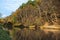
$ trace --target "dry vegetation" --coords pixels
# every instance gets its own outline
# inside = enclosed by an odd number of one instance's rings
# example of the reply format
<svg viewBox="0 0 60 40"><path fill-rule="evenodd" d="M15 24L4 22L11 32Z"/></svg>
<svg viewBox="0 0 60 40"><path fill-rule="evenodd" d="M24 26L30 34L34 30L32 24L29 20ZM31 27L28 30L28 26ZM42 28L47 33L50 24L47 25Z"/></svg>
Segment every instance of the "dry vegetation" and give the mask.
<svg viewBox="0 0 60 40"><path fill-rule="evenodd" d="M60 25L60 9L59 11L60 7L60 1L58 0L40 0L42 1L39 0L38 2L34 1L29 1L25 4L21 4L23 5L17 9L16 12L13 12L12 15L11 15L7 17L6 17L5 21L10 22L8 21L15 23L13 24L18 23L23 23L25 25L29 25L29 26L33 25L37 24L35 25L40 25L41 26L45 24L47 21L49 24L50 25L56 25L56 24Z"/></svg>
<svg viewBox="0 0 60 40"><path fill-rule="evenodd" d="M53 28L51 27L54 26L55 24L55 26L60 28L60 6L60 0L40 0L36 1L38 0L32 1L31 0L29 1L25 4L21 4L23 5L20 7L14 12L9 16L3 19L0 19L0 23L3 24L3 28L8 29L6 30L12 31L12 35L13 33L12 37L14 37L11 39L16 40L60 40L60 30L59 28L59 31L57 32L48 31L48 33L45 32L45 30L42 30L38 28L41 27L39 28L43 27L41 28L46 27L50 26L49 27L49 28ZM31 25L32 27L34 24L34 29L29 29ZM48 25L44 25L47 23L48 23ZM19 28L19 29L18 30L18 28ZM25 28L26 28L26 29L25 30Z"/></svg>

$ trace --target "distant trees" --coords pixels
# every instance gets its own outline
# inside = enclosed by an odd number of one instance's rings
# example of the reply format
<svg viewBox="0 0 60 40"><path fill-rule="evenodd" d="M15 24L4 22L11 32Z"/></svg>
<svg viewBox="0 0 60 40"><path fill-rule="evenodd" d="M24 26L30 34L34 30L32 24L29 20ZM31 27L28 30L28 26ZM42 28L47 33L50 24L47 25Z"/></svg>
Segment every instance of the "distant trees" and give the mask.
<svg viewBox="0 0 60 40"><path fill-rule="evenodd" d="M26 5L24 2L21 7L20 5L20 7L21 9L25 7Z"/></svg>
<svg viewBox="0 0 60 40"><path fill-rule="evenodd" d="M36 6L36 1L29 0L27 3L28 4L32 4L30 5Z"/></svg>
<svg viewBox="0 0 60 40"><path fill-rule="evenodd" d="M27 0L29 1L26 3L24 3L17 9L21 8L21 9L28 5L29 4L33 5L34 7L36 5L36 1L32 0L34 1L30 0Z"/></svg>

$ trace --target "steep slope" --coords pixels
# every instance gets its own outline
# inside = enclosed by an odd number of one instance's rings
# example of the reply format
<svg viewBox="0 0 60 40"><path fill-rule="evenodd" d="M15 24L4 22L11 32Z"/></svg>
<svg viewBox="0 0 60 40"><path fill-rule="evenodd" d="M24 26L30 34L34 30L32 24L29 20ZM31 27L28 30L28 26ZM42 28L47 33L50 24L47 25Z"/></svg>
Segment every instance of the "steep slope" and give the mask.
<svg viewBox="0 0 60 40"><path fill-rule="evenodd" d="M16 11L17 12L14 12L10 17L6 18L9 20L8 18L9 18L13 19L11 20L10 21L15 23L18 23L16 22L21 23L25 25L40 25L40 26L45 24L47 21L49 25L56 25L54 24L60 25L60 1L58 0L42 0L38 2L34 1L29 1L23 6L19 7Z"/></svg>

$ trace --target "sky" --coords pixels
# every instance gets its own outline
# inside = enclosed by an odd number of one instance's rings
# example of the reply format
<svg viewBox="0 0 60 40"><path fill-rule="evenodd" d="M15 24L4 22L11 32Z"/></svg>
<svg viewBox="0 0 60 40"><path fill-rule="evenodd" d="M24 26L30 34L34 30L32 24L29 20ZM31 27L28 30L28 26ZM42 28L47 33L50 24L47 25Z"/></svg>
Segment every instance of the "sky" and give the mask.
<svg viewBox="0 0 60 40"><path fill-rule="evenodd" d="M12 12L16 11L16 9L17 9L23 4L21 3L25 3L29 0L0 0L0 12L2 15L2 17L5 17L11 15Z"/></svg>

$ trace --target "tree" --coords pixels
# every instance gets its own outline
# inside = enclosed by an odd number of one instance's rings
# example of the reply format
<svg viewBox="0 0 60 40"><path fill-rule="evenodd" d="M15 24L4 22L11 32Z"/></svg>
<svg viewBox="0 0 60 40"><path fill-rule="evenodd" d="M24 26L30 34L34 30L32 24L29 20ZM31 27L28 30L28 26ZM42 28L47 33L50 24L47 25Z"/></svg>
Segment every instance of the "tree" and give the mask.
<svg viewBox="0 0 60 40"><path fill-rule="evenodd" d="M24 3L18 8L22 8L21 9L25 7L27 5Z"/></svg>
<svg viewBox="0 0 60 40"><path fill-rule="evenodd" d="M30 5L36 6L36 1L32 0L30 0L26 3L28 4L32 4Z"/></svg>

